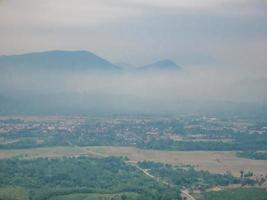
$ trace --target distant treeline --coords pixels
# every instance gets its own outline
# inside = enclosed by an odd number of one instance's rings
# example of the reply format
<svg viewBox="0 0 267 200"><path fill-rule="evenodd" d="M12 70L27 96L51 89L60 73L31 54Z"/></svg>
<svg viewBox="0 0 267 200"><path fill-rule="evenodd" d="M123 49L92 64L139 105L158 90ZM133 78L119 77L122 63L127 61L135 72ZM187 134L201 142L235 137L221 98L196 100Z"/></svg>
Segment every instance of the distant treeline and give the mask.
<svg viewBox="0 0 267 200"><path fill-rule="evenodd" d="M175 150L188 151L196 150L219 151L245 151L248 149L252 151L262 151L267 150L267 134L234 134L233 137L233 141L231 142L215 141L176 141L169 139L158 139L154 138L148 141L141 142L136 146L140 148L151 149Z"/></svg>
<svg viewBox="0 0 267 200"><path fill-rule="evenodd" d="M251 151L244 151L242 152L237 152L237 156L251 159L258 160L267 160L267 152L263 152Z"/></svg>

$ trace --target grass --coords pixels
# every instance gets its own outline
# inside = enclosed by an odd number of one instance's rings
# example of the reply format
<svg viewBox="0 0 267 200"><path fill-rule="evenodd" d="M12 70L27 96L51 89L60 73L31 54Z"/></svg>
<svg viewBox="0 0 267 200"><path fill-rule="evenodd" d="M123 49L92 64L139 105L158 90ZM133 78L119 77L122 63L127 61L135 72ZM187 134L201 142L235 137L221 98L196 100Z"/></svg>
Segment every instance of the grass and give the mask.
<svg viewBox="0 0 267 200"><path fill-rule="evenodd" d="M0 158L19 157L33 158L40 157L56 157L69 156L73 156L87 154L89 153L84 150L84 149L77 147L43 147L45 148L40 148L22 149L18 149L4 150L0 150Z"/></svg>
<svg viewBox="0 0 267 200"><path fill-rule="evenodd" d="M239 188L237 189L229 189L217 192L208 192L203 194L198 200L240 200L267 200L267 191L263 189L255 188Z"/></svg>
<svg viewBox="0 0 267 200"><path fill-rule="evenodd" d="M21 187L3 187L5 188L0 188L0 199L7 200L7 199L10 200L8 199L17 200L27 200L29 199L28 192L27 190Z"/></svg>
<svg viewBox="0 0 267 200"><path fill-rule="evenodd" d="M121 200L121 197L123 194L127 196L127 199L132 200L130 199L134 199L138 196L137 195L136 193L128 193L110 194L103 194L89 193L81 194L83 193L79 193L75 194L65 195L53 197L48 200L78 200L76 199L83 200L104 200L102 199L109 200Z"/></svg>
<svg viewBox="0 0 267 200"><path fill-rule="evenodd" d="M110 194L106 194L88 193L72 193L74 194L65 195L55 196L49 199L50 200L78 200L76 199L83 200L104 200L102 199L109 200L121 200L121 195L126 195L128 200L135 199L138 195L135 193L126 193ZM5 188L0 188L0 200L29 200L29 197L27 189L22 187L3 187Z"/></svg>

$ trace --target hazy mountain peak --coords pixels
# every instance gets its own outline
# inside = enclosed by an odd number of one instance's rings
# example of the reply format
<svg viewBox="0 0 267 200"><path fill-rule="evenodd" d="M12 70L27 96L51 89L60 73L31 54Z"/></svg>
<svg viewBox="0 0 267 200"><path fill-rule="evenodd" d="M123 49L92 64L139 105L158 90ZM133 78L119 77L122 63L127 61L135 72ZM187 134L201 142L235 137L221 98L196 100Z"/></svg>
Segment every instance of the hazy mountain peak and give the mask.
<svg viewBox="0 0 267 200"><path fill-rule="evenodd" d="M173 61L169 59L162 59L164 60L160 60L150 64L144 66L139 69L150 70L178 70L182 68L179 66Z"/></svg>
<svg viewBox="0 0 267 200"><path fill-rule="evenodd" d="M171 65L176 66L178 65L173 61L169 59L162 59L164 60L160 60L154 63L154 64L166 66L169 65L167 66Z"/></svg>

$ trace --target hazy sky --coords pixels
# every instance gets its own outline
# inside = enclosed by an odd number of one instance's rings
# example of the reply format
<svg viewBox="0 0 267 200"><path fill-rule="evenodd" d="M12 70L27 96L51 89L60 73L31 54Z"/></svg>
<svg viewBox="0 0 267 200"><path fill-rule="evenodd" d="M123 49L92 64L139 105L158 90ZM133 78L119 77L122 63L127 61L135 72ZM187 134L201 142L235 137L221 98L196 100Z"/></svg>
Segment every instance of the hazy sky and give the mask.
<svg viewBox="0 0 267 200"><path fill-rule="evenodd" d="M91 74L33 74L29 72L14 74L0 74L0 94L30 96L34 93L42 94L52 94L51 99L55 99L54 94L75 94L71 97L78 97L87 105L92 96L97 97L96 103L100 100L107 100L102 106L114 99L119 108L123 102L127 107L131 101L138 102L136 105L145 107L154 103L160 107L176 105L180 102L223 101L267 103L267 0L0 0L0 54L17 54L37 51L56 50L88 50L113 62L127 62L134 65L141 65L167 58L172 59L183 68L176 74L155 74L149 75L95 76ZM77 105L82 105L79 100Z"/></svg>
<svg viewBox="0 0 267 200"><path fill-rule="evenodd" d="M135 65L144 64L162 58L171 58L181 65L199 65L207 64L227 66L243 66L255 71L266 72L267 32L267 0L261 0L131 0L0 0L0 54L10 54L57 49L78 49L89 50L114 62L128 62Z"/></svg>

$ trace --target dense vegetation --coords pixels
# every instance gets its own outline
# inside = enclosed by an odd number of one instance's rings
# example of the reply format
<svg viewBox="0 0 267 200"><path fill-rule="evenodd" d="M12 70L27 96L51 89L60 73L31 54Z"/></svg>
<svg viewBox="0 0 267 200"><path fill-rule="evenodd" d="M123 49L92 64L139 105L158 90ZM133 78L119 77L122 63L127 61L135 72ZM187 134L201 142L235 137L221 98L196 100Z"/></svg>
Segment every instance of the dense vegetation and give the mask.
<svg viewBox="0 0 267 200"><path fill-rule="evenodd" d="M267 191L263 189L253 188L242 188L238 189L230 189L222 191L216 192L208 192L203 194L202 197L199 198L199 200L266 200L267 198Z"/></svg>
<svg viewBox="0 0 267 200"><path fill-rule="evenodd" d="M152 162L148 161L142 161L144 162L139 162L138 164L141 168L149 170L149 173L156 177L157 177L163 180L171 185L179 186L180 187L193 188L203 190L207 188L209 188L213 186L219 185L223 186L231 184L241 183L241 179L236 178L229 174L219 175L221 174L212 174L206 171L197 171L195 170L191 167L183 167L177 166L173 167L172 165Z"/></svg>
<svg viewBox="0 0 267 200"><path fill-rule="evenodd" d="M78 157L68 158L67 157L54 159L43 158L33 159L6 159L0 160L0 198L4 199L17 200L19 196L26 200L51 200L72 199L78 196L86 198L93 197L96 199L107 198L113 199L152 200L163 200L180 199L179 189L183 187L204 190L212 186L233 184L242 182L245 178L235 178L230 174L218 175L220 174L211 174L206 171L195 171L191 166L184 167L145 161L138 163L139 167L149 172L154 178L147 176L139 169L133 165L128 164L124 159L111 157L102 158L82 157Z"/></svg>
<svg viewBox="0 0 267 200"><path fill-rule="evenodd" d="M71 158L49 159L42 158L30 160L12 159L0 160L0 188L18 187L22 188L27 195L29 200L46 200L58 196L67 195L75 193L84 194L90 193L113 194L124 193L121 196L124 200L128 198L126 193L136 193L135 199L157 199L161 200L174 199L181 199L178 190L174 188L170 188L146 176L139 170L133 166L126 164L122 159L110 157L106 158L99 158L79 157L77 158Z"/></svg>

